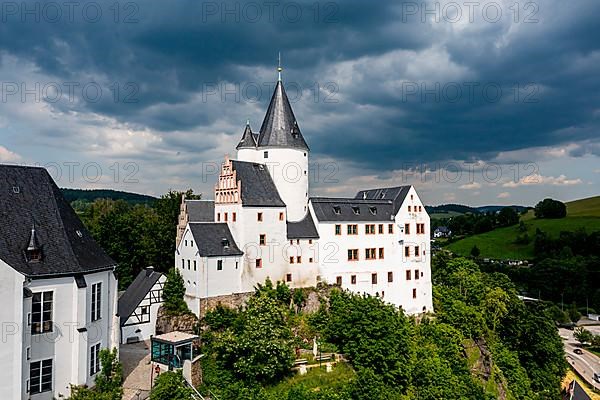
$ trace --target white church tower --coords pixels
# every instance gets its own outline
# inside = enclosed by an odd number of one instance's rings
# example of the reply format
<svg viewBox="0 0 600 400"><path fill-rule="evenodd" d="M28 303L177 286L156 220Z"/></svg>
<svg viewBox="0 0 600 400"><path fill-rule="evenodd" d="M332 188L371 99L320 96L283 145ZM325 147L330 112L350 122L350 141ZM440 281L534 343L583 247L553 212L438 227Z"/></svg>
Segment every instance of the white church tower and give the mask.
<svg viewBox="0 0 600 400"><path fill-rule="evenodd" d="M304 218L308 210L308 164L309 148L301 133L284 88L281 77L282 67L278 66L279 77L266 114L261 126L259 134L253 133L248 122L242 137L236 148L238 160L265 164L268 168L279 193L286 206L288 222L297 222Z"/></svg>

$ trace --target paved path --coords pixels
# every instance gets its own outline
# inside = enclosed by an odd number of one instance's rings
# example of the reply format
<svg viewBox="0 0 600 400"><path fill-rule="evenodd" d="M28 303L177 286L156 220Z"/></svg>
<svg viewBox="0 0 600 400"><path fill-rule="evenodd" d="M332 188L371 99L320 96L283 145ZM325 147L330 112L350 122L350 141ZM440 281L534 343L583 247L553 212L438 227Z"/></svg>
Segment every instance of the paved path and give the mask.
<svg viewBox="0 0 600 400"><path fill-rule="evenodd" d="M151 370L150 353L150 341L133 344L120 345L120 360L123 366L124 384L123 382L124 393L123 400L144 400L149 397L150 389Z"/></svg>
<svg viewBox="0 0 600 400"><path fill-rule="evenodd" d="M600 383L593 380L593 376L594 372L600 372L600 358L584 349L582 349L583 354L579 355L574 353L574 349L579 348L579 343L573 336L573 331L561 328L559 329L559 333L563 340L567 360L572 367L584 378L586 382L598 390L600 390ZM596 334L600 333L595 329L593 329L594 333ZM586 327L588 330L590 327Z"/></svg>

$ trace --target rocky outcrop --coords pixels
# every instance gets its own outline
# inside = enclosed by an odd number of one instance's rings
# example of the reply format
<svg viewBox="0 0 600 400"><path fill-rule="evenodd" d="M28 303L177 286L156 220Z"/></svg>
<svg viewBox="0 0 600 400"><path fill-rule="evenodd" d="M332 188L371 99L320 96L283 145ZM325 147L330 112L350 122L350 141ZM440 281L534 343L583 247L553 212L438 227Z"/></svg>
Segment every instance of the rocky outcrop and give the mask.
<svg viewBox="0 0 600 400"><path fill-rule="evenodd" d="M156 335L177 331L193 334L195 333L195 329L198 323L198 319L194 314L190 313L179 315L171 315L165 312L165 308L161 306L158 311L158 314L156 326Z"/></svg>

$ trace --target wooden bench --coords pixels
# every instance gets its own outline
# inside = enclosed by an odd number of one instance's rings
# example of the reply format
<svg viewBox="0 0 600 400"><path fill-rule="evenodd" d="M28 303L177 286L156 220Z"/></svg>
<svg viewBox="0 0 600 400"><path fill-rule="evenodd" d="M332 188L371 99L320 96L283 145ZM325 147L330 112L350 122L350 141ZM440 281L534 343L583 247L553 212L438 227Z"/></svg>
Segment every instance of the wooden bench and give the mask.
<svg viewBox="0 0 600 400"><path fill-rule="evenodd" d="M297 366L304 365L308 364L308 360L306 359L296 359L294 362L294 366Z"/></svg>
<svg viewBox="0 0 600 400"><path fill-rule="evenodd" d="M332 359L332 354L323 354L323 355L315 357L315 361L328 361Z"/></svg>

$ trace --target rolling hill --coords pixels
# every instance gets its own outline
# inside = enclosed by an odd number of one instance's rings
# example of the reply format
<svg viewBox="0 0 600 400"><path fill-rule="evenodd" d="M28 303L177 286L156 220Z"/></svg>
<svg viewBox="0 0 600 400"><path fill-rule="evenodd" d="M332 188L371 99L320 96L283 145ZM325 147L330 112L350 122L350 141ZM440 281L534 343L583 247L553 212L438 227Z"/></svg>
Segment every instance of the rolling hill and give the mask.
<svg viewBox="0 0 600 400"><path fill-rule="evenodd" d="M129 203L136 204L142 203L144 204L153 202L157 198L147 195L108 189L94 189L90 190L84 189L79 189L61 188L61 191L69 203L78 200L86 202L92 202L97 199L101 199L124 200Z"/></svg>
<svg viewBox="0 0 600 400"><path fill-rule="evenodd" d="M562 231L574 231L582 228L589 232L600 230L600 196L567 202L567 217L560 219L536 219L531 210L521 218L527 229L527 234L532 241L527 244L516 244L515 240L518 235L523 235L518 226L500 228L493 231L471 236L448 245L448 249L457 254L467 256L475 244L479 248L481 257L499 259L530 259L534 257L533 246L533 239L537 228L555 237Z"/></svg>

